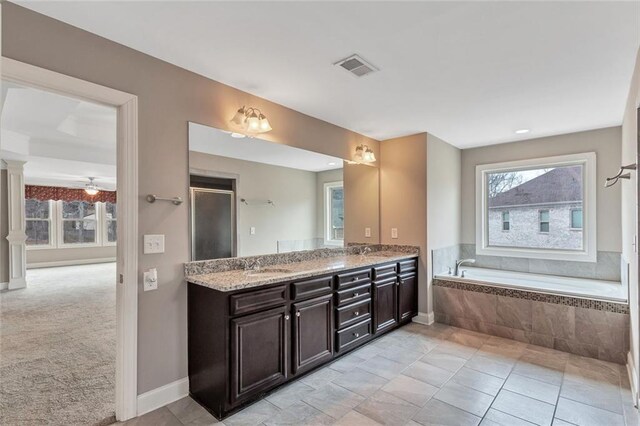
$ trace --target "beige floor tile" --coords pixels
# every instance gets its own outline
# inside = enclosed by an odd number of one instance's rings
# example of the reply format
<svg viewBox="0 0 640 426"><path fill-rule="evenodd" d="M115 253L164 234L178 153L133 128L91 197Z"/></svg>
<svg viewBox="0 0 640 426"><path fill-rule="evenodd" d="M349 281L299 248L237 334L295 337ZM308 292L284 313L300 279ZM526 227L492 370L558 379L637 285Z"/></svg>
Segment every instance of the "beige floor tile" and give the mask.
<svg viewBox="0 0 640 426"><path fill-rule="evenodd" d="M487 412L480 425L483 426L493 426L497 425L504 426L531 426L534 424L519 418L497 410L490 408Z"/></svg>
<svg viewBox="0 0 640 426"><path fill-rule="evenodd" d="M316 389L317 389L327 384L341 376L343 373L340 372L328 367L324 367L319 370L304 377L300 381Z"/></svg>
<svg viewBox="0 0 640 426"><path fill-rule="evenodd" d="M359 368L387 379L392 379L402 372L406 367L406 365L389 359L382 356L376 356L363 363Z"/></svg>
<svg viewBox="0 0 640 426"><path fill-rule="evenodd" d="M491 375L464 367L455 374L451 380L457 383L471 388L493 396L497 395L503 385L505 380Z"/></svg>
<svg viewBox="0 0 640 426"><path fill-rule="evenodd" d="M382 424L389 425L401 425L409 421L420 408L408 402L383 391L379 391L355 408L356 411Z"/></svg>
<svg viewBox="0 0 640 426"><path fill-rule="evenodd" d="M492 405L492 408L538 425L551 425L554 413L555 406L518 394L505 390L501 390Z"/></svg>
<svg viewBox="0 0 640 426"><path fill-rule="evenodd" d="M431 399L427 404L414 415L413 420L422 425L429 426L433 425L446 426L475 426L480 423L481 418L464 411L445 403L435 399Z"/></svg>
<svg viewBox="0 0 640 426"><path fill-rule="evenodd" d="M351 411L334 423L333 426L378 426L381 424L356 411Z"/></svg>
<svg viewBox="0 0 640 426"><path fill-rule="evenodd" d="M214 424L219 423L217 419L195 401L189 397L185 397L168 405L167 407L183 424L187 424L194 426L197 424L202 425Z"/></svg>
<svg viewBox="0 0 640 426"><path fill-rule="evenodd" d="M283 410L275 416L264 421L264 425L271 426L287 425L294 426L313 426L330 425L334 423L335 419L315 408L308 405L300 401Z"/></svg>
<svg viewBox="0 0 640 426"><path fill-rule="evenodd" d="M624 426L624 419L622 415L567 399L560 397L555 415L559 419L574 424L582 426Z"/></svg>
<svg viewBox="0 0 640 426"><path fill-rule="evenodd" d="M130 426L182 426L182 424L174 414L166 407L163 407L141 416L122 423L123 425Z"/></svg>
<svg viewBox="0 0 640 426"><path fill-rule="evenodd" d="M512 371L514 373L548 383L554 385L559 386L562 384L563 376L563 371L559 371L553 368L536 364L529 361L525 361L521 359L521 360L517 362Z"/></svg>
<svg viewBox="0 0 640 426"><path fill-rule="evenodd" d="M359 404L365 400L365 398L340 386L330 383L312 393L305 397L303 401L315 408L336 419L340 419Z"/></svg>
<svg viewBox="0 0 640 426"><path fill-rule="evenodd" d="M435 394L433 398L441 401L470 413L482 418L492 403L494 398L489 395L451 381L443 386L440 391Z"/></svg>
<svg viewBox="0 0 640 426"><path fill-rule="evenodd" d="M384 391L420 407L424 406L438 390L439 388L408 376L400 375L388 383L381 389Z"/></svg>
<svg viewBox="0 0 640 426"><path fill-rule="evenodd" d="M223 422L225 426L255 426L261 424L265 421L278 415L280 411L277 407L265 400L261 400L238 412L224 419Z"/></svg>
<svg viewBox="0 0 640 426"><path fill-rule="evenodd" d="M429 364L418 361L405 369L402 374L406 375L430 384L434 386L440 387L446 383L453 375L454 373Z"/></svg>
<svg viewBox="0 0 640 426"><path fill-rule="evenodd" d="M302 382L294 382L279 389L275 392L267 396L265 399L280 409L285 409L301 400L316 389Z"/></svg>
<svg viewBox="0 0 640 426"><path fill-rule="evenodd" d="M501 378L506 379L513 368L513 365L487 356L476 354L465 364L465 367L488 374Z"/></svg>
<svg viewBox="0 0 640 426"><path fill-rule="evenodd" d="M504 385L504 389L551 404L556 404L560 388L559 386L554 385L524 376L516 374L511 374L506 381Z"/></svg>
<svg viewBox="0 0 640 426"><path fill-rule="evenodd" d="M365 397L368 397L372 395L388 382L388 380L384 378L359 368L357 368L352 371L343 375L331 382L342 387Z"/></svg>
<svg viewBox="0 0 640 426"><path fill-rule="evenodd" d="M424 362L449 371L453 372L457 372L467 361L466 359L458 357L448 353L440 352L437 348L420 358L420 361Z"/></svg>

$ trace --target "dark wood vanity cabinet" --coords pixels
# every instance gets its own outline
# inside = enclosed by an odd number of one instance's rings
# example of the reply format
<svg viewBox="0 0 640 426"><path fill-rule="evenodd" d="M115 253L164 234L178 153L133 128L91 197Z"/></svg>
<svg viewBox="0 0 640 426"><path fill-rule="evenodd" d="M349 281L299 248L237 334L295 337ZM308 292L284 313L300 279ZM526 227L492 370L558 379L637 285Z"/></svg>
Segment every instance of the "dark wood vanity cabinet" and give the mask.
<svg viewBox="0 0 640 426"><path fill-rule="evenodd" d="M415 258L340 273L228 292L214 290L197 284L188 283L188 348L190 395L218 418L223 418L283 383L301 376L367 342L401 323L408 322L417 312L417 276Z"/></svg>

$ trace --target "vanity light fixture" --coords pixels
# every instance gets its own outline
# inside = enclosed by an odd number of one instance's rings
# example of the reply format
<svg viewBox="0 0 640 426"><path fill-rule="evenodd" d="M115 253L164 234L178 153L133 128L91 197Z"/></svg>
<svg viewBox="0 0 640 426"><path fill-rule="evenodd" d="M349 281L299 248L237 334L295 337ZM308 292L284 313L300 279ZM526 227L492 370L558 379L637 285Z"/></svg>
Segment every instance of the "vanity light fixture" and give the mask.
<svg viewBox="0 0 640 426"><path fill-rule="evenodd" d="M270 132L272 128L267 118L259 109L252 107L248 107L242 106L230 121L231 124L236 128L250 134L256 134Z"/></svg>
<svg viewBox="0 0 640 426"><path fill-rule="evenodd" d="M96 178L90 177L89 178L89 183L85 185L85 191L88 195L93 196L97 195L99 193L99 189L97 185L95 185L94 180Z"/></svg>
<svg viewBox="0 0 640 426"><path fill-rule="evenodd" d="M371 163L376 161L375 155L372 149L366 145L362 144L356 147L356 152L354 158L355 161L359 163Z"/></svg>

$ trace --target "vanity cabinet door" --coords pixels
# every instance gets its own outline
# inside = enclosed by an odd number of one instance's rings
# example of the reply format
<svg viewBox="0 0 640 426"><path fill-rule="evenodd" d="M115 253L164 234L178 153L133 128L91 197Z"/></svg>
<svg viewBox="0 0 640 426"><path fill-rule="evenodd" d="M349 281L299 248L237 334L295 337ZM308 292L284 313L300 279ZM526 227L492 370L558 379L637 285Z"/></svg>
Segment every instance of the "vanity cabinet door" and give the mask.
<svg viewBox="0 0 640 426"><path fill-rule="evenodd" d="M392 278L374 283L374 332L376 333L394 327L398 322L398 305L397 300L398 289L396 276Z"/></svg>
<svg viewBox="0 0 640 426"><path fill-rule="evenodd" d="M231 390L230 395L232 405L255 396L287 380L287 343L290 320L285 305L274 309L237 318L231 320Z"/></svg>
<svg viewBox="0 0 640 426"><path fill-rule="evenodd" d="M409 274L398 277L398 294L399 316L399 322L405 322L410 321L412 317L417 314L417 278L415 274Z"/></svg>
<svg viewBox="0 0 640 426"><path fill-rule="evenodd" d="M333 355L333 336L334 326L332 313L333 309L333 294L328 295L293 304L292 314L293 318L293 373L297 374L308 370L331 359Z"/></svg>

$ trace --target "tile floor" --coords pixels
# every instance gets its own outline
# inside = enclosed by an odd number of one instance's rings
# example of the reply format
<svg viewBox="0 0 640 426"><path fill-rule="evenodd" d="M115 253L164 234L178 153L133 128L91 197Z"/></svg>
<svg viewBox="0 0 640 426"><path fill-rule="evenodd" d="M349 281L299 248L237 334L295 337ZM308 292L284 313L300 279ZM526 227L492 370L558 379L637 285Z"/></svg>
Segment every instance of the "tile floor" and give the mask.
<svg viewBox="0 0 640 426"><path fill-rule="evenodd" d="M126 423L132 425L217 425L221 426L290 425L448 425L516 426L521 425L639 425L638 415L632 404L626 370L623 366L438 324L431 326L410 324L389 334L301 379L282 388L220 423L188 397Z"/></svg>

